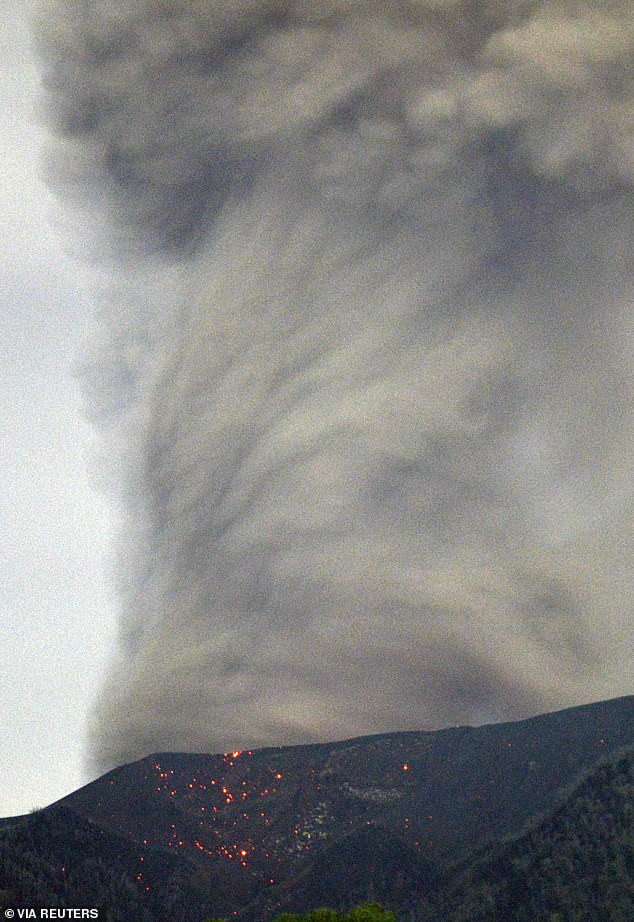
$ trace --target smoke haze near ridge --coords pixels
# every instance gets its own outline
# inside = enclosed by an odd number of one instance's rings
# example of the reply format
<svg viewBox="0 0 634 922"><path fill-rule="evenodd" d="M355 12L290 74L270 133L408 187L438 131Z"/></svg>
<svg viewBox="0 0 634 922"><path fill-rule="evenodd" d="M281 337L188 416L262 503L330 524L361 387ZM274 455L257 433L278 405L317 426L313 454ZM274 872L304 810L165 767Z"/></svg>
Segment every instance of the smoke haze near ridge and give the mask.
<svg viewBox="0 0 634 922"><path fill-rule="evenodd" d="M513 717L630 691L634 452L634 25L628 3L377 0L186 0L48 0L40 5L36 26L50 133L49 181L59 191L71 225L90 230L89 256L109 266L99 313L102 335L84 372L92 415L100 423L129 512L119 551L122 613L118 655L91 723L91 761L99 770L155 751L232 749Z"/></svg>

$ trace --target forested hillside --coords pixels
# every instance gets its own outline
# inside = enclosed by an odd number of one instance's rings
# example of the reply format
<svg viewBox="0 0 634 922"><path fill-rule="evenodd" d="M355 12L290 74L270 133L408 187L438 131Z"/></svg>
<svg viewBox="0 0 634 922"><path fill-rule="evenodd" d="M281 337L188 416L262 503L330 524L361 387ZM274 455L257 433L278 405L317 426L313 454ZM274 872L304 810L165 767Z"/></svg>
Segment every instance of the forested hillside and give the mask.
<svg viewBox="0 0 634 922"><path fill-rule="evenodd" d="M366 884L366 896L383 896L382 902L396 910L396 919L411 922L578 922L630 922L634 917L634 755L627 753L595 770L576 787L553 814L530 824L530 828L513 841L489 846L472 860L438 875L437 879L418 877L422 887L416 887L414 878L409 894L378 893ZM345 922L352 917L369 922L374 919L387 919L388 914L362 906L349 915L340 908L347 902L335 886L331 900L323 899L321 905L340 909L327 913L310 913L305 916L292 911L294 894L274 922Z"/></svg>
<svg viewBox="0 0 634 922"><path fill-rule="evenodd" d="M420 922L431 922L441 918L447 922L486 922L503 919L507 922L589 922L630 922L634 917L634 757L629 753L615 761L602 766L582 782L554 814L544 819L511 844L489 848L477 861L448 877L432 900L419 906L415 914Z"/></svg>
<svg viewBox="0 0 634 922"><path fill-rule="evenodd" d="M629 697L509 724L425 733L390 734L335 743L215 755L163 754L117 769L47 809L0 823L0 906L109 906L111 922L200 922L211 917L228 917L240 922L267 922L283 911L305 913L325 904L342 913L367 900L377 900L404 922L577 922L634 919L634 776L634 700Z"/></svg>
<svg viewBox="0 0 634 922"><path fill-rule="evenodd" d="M0 830L0 907L105 907L112 922L163 922L169 918L183 922L199 922L209 907L206 895L209 889L209 880L202 886L193 867L184 859L154 849L138 847L87 822L62 806L45 811L39 811Z"/></svg>

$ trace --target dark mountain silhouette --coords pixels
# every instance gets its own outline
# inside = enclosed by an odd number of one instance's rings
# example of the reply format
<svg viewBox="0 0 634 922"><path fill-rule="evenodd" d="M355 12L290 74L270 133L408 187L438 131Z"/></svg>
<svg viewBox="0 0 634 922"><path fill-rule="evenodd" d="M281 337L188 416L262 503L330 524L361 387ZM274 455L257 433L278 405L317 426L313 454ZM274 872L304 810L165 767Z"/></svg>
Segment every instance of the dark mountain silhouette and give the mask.
<svg viewBox="0 0 634 922"><path fill-rule="evenodd" d="M491 843L469 859L426 878L419 862L417 875L405 846L405 867L400 869L390 844L369 854L361 847L366 862L351 861L342 841L340 861L335 860L336 846L326 851L310 868L292 879L278 894L277 912L293 912L301 907L328 904L342 910L361 898L377 898L392 906L399 919L420 922L557 922L628 922L634 918L634 753L626 752L602 764L576 785L552 814L529 824L529 829L508 841ZM265 898L238 917L240 921L266 918L269 910ZM340 885L348 867L354 891L348 894ZM334 883L328 899L323 885L330 879ZM390 872L394 875L391 887L388 881ZM315 875L319 865L324 873Z"/></svg>
<svg viewBox="0 0 634 922"><path fill-rule="evenodd" d="M424 900L435 890L439 876L435 867L420 855L419 850L399 835L384 828L370 825L348 833L304 863L300 868L278 887L265 891L238 915L239 922L252 922L273 917L280 912L303 912L308 908L331 907L347 912L356 905L371 900L395 909Z"/></svg>
<svg viewBox="0 0 634 922"><path fill-rule="evenodd" d="M110 907L117 922L157 922L170 917L181 922L199 922L206 907L206 893L210 891L211 878L199 888L195 872L187 860L156 849L149 849L99 828L62 806L56 806L19 819L0 830L0 908L23 906L30 907L99 906Z"/></svg>
<svg viewBox="0 0 634 922"><path fill-rule="evenodd" d="M491 922L502 919L506 922L584 920L618 922L630 922L634 917L634 755L630 752L601 766L580 783L557 810L514 841L488 848L479 859L448 875L432 897L415 903L418 922Z"/></svg>
<svg viewBox="0 0 634 922"><path fill-rule="evenodd" d="M61 879L45 870L62 855L76 891L84 874L92 882L99 866L103 893L115 906L115 920L141 919L145 922L173 918L177 903L182 922L197 922L206 916L241 914L245 922L274 915L280 908L302 911L327 902L342 909L370 897L407 912L423 911L425 901L459 883L447 877L449 867L470 858L480 861L484 846L518 834L530 819L553 812L568 786L607 757L634 745L634 698L627 697L506 724L428 732L397 733L334 743L218 755L161 754L118 768L34 816L18 819L0 828L0 890L21 887L34 869L58 900L70 899ZM129 896L113 896L114 879ZM22 884L8 864L22 869ZM144 916L132 907L136 898L144 908Z"/></svg>

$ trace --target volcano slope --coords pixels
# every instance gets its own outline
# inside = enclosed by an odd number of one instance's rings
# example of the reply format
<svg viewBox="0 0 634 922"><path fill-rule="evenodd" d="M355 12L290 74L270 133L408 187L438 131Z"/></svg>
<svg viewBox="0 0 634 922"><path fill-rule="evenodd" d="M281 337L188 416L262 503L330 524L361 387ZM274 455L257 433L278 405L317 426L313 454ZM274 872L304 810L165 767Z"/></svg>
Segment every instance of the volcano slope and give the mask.
<svg viewBox="0 0 634 922"><path fill-rule="evenodd" d="M577 780L603 760L634 746L634 698L626 697L511 723L428 732L397 733L325 744L225 753L217 755L163 753L117 768L43 811L38 817L19 820L3 830L4 842L10 834L15 847L33 835L32 824L47 816L84 841L92 835L102 841L106 865L117 850L123 857L120 873L156 901L163 882L172 879L170 899L178 888L211 914L250 914L249 905L263 918L284 906L302 909L333 900L341 906L372 896L397 907L431 892L446 869L491 843L517 835L529 820L552 812ZM86 844L63 856L66 868L86 858ZM164 864L172 858L176 876L165 873ZM0 886L9 889L15 882L6 875ZM29 850L36 857L44 835ZM160 869L149 884L146 879L154 866Z"/></svg>

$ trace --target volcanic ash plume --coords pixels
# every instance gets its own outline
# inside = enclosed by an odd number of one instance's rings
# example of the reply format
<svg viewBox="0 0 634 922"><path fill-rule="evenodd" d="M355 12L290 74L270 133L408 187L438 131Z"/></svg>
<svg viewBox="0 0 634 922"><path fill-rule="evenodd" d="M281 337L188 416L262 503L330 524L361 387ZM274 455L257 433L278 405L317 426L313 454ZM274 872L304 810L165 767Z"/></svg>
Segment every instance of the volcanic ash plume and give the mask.
<svg viewBox="0 0 634 922"><path fill-rule="evenodd" d="M93 251L102 251L114 292L99 312L103 336L86 377L109 446L119 455L128 519L120 550L122 613L119 651L92 721L92 760L100 768L158 750L221 750L512 717L630 691L634 454L634 21L627 1L509 0L49 0L40 11L37 30L52 143L49 173L73 222L81 212Z"/></svg>

